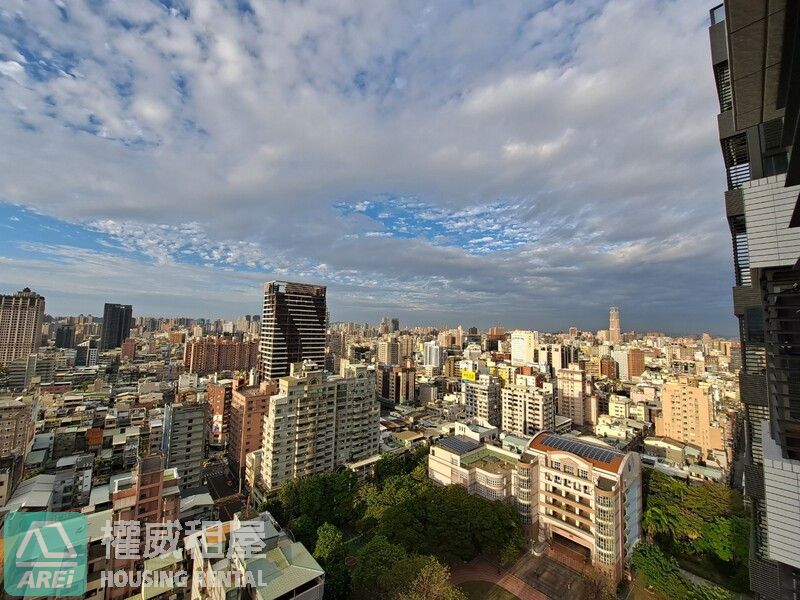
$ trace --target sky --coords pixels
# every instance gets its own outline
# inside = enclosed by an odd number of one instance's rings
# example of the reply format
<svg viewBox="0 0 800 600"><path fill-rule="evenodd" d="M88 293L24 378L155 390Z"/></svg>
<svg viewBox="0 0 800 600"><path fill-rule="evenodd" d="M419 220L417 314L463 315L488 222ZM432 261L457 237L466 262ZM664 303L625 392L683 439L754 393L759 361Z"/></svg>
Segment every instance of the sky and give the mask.
<svg viewBox="0 0 800 600"><path fill-rule="evenodd" d="M731 243L724 217L724 179L716 128L717 104L709 54L707 5L695 0L396 0L276 1L272 0L2 0L0 18L0 294L29 287L45 296L48 314L102 314L103 302L132 303L136 315L228 316L259 313L263 282L274 279L326 284L332 320L376 321L387 314L406 324L456 324L557 330L607 327L608 306L619 305L623 329L733 334Z"/></svg>

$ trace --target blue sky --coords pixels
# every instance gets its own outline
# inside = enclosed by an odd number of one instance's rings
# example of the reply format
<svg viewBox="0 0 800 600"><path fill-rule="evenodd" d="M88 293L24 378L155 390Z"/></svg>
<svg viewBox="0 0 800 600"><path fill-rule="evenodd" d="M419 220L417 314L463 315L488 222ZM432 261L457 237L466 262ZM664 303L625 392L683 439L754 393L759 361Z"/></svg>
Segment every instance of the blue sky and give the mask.
<svg viewBox="0 0 800 600"><path fill-rule="evenodd" d="M224 316L258 312L261 283L273 277L327 283L333 319L366 321L391 313L407 323L456 323L549 329L603 327L609 304L621 306L624 328L734 333L730 304L730 245L721 202L724 183L715 132L715 95L708 54L707 7L690 0L502 1L475 0L288 3L278 1L8 0L0 6L0 242L0 292L30 286L46 296L48 313L98 313L104 301L131 302L137 314Z"/></svg>

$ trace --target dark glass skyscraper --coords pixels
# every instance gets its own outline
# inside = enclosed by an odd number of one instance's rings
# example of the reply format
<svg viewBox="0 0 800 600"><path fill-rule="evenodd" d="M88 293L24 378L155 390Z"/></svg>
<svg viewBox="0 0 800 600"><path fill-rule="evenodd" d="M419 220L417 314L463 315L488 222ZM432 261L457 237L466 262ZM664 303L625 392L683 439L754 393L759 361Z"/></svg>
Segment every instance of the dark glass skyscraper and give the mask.
<svg viewBox="0 0 800 600"><path fill-rule="evenodd" d="M795 600L800 592L800 357L800 215L795 208L800 190L800 163L795 149L800 101L800 77L799 2L783 0L729 0L711 10L710 30L711 52L720 110L717 121L726 177L725 208L732 238L734 270L733 305L740 328L742 355L740 388L744 411L743 485L753 513L753 532L750 557L750 584L757 597L770 600Z"/></svg>
<svg viewBox="0 0 800 600"><path fill-rule="evenodd" d="M308 360L314 361L320 368L324 367L327 319L326 296L326 286L279 281L272 281L265 284L263 314L261 321L259 373L262 379L272 379L288 375L291 364Z"/></svg>
<svg viewBox="0 0 800 600"><path fill-rule="evenodd" d="M57 326L55 337L55 348L65 348L70 349L75 347L75 325L62 324Z"/></svg>
<svg viewBox="0 0 800 600"><path fill-rule="evenodd" d="M130 333L132 313L132 305L127 305L105 303L104 310L100 349L103 350L116 348L120 347L123 341L129 337Z"/></svg>

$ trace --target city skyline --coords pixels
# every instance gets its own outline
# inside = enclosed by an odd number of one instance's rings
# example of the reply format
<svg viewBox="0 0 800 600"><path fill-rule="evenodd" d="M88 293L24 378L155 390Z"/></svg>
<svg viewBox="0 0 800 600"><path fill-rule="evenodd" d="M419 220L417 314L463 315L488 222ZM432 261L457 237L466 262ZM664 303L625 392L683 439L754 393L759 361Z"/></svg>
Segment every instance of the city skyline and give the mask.
<svg viewBox="0 0 800 600"><path fill-rule="evenodd" d="M724 220L716 200L723 178L713 120L716 110L712 74L708 73L707 7L687 0L667 3L599 0L574 5L514 2L500 12L487 3L404 4L402 9L342 2L327 12L312 7L260 6L211 4L191 12L180 3L164 2L132 12L111 5L92 10L80 3L12 2L0 18L0 93L11 109L0 114L0 139L9 153L0 166L0 278L9 289L28 286L47 297L51 312L76 313L107 301L131 303L143 314L240 314L256 312L262 282L276 278L320 283L331 291L331 312L342 320L364 321L388 310L407 322L484 319L514 327L561 329L580 321L600 325L609 304L624 307L626 328L736 333L729 292L732 283ZM642 87L643 72L660 75ZM479 29L466 49L459 40Z"/></svg>
<svg viewBox="0 0 800 600"><path fill-rule="evenodd" d="M402 325L401 330L407 330L415 328L436 328L441 329L463 327L465 331L471 327L477 327L482 333L494 327L504 328L508 334L515 330L532 331L539 331L546 334L566 333L574 326L578 331L595 333L599 331L608 330L609 321L608 312L609 308L618 309L618 307L608 307L605 313L605 329L602 321L595 326L591 326L572 323L560 329L544 329L530 323L515 327L508 326L504 323L491 321L479 326L480 318L469 318L465 321L407 322L400 319ZM134 310L132 318L159 319L182 319L231 322L243 317L252 316L261 319L262 315L257 312L220 315L160 314L144 314ZM715 332L707 328L691 331L663 330L658 328L645 326L641 328L621 328L621 333L634 332L639 335L649 332L658 332L670 337L695 337L707 333L717 337L734 339L736 334ZM358 321L347 319L331 318L330 324L353 323L378 326L386 316L377 312L373 317ZM102 317L89 311L68 313L57 313L47 310L44 316L57 320L80 316L89 316L102 321ZM11 294L15 292L0 290L0 294Z"/></svg>

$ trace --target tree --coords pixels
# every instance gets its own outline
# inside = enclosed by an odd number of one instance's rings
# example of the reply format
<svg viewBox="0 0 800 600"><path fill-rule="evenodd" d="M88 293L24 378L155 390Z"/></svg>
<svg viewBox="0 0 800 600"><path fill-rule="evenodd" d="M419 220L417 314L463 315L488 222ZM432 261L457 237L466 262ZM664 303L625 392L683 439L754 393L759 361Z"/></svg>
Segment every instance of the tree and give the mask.
<svg viewBox="0 0 800 600"><path fill-rule="evenodd" d="M467 600L467 596L450 582L450 576L449 569L434 559L423 566L418 575L407 590L402 591L395 596L396 600Z"/></svg>
<svg viewBox="0 0 800 600"><path fill-rule="evenodd" d="M334 559L339 559L344 552L344 537L342 531L334 525L329 523L325 523L317 529L317 540L313 556L325 565L330 564Z"/></svg>
<svg viewBox="0 0 800 600"><path fill-rule="evenodd" d="M283 508L287 519L291 522L298 517L306 517L314 531L325 522L340 526L352 523L358 516L354 510L354 500L358 482L356 475L349 470L339 472L319 474L290 480L281 487L278 497Z"/></svg>
<svg viewBox="0 0 800 600"><path fill-rule="evenodd" d="M354 598L382 598L389 597L394 590L390 588L386 588L381 585L381 581L385 581L385 573L390 573L396 563L406 558L407 554L403 548L395 544L390 543L384 536L376 535L363 547L358 555L356 564L351 573L352 589Z"/></svg>

